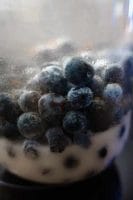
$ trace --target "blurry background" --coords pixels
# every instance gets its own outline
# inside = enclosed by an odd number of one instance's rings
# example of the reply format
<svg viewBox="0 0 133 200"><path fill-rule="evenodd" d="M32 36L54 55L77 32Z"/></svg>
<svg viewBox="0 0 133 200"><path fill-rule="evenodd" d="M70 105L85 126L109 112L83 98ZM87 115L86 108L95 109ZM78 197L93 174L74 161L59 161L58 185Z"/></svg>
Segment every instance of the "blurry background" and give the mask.
<svg viewBox="0 0 133 200"><path fill-rule="evenodd" d="M0 0L0 54L16 55L18 56L23 54L26 56L28 49L38 44L45 44L46 41L50 39L57 38L65 36L71 39L75 42L82 46L87 45L91 47L98 47L100 48L115 45L121 40L123 41L123 37L125 36L125 31L129 25L129 17L132 17L132 11L133 7L132 4L133 0L101 0L103 1L95 0L30 0Z"/></svg>

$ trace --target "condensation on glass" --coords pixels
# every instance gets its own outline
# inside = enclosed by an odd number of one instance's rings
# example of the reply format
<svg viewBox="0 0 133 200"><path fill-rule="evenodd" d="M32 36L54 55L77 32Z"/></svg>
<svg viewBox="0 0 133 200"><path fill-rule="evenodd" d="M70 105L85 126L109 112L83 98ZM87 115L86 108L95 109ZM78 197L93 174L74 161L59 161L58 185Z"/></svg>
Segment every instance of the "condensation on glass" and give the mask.
<svg viewBox="0 0 133 200"><path fill-rule="evenodd" d="M68 38L74 42L82 48L100 48L114 46L120 42L126 40L129 35L129 31L131 34L133 27L133 0L101 0L103 1L95 0L50 0L27 0L16 0L12 1L8 0L0 0L0 25L1 29L0 34L0 54L5 56L6 55L15 57L16 56L24 56L28 55L29 50L33 47L37 45L44 45L50 40L57 38Z"/></svg>

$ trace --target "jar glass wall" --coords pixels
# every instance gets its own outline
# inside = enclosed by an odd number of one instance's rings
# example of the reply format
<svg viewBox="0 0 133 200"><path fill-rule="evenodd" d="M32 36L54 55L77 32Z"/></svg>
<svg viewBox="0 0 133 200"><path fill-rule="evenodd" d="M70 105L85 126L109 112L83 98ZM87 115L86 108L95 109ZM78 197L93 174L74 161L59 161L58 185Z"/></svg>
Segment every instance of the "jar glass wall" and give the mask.
<svg viewBox="0 0 133 200"><path fill-rule="evenodd" d="M45 183L55 183L74 182L99 173L109 165L112 160L121 152L128 137L130 126L132 100L133 96L133 90L132 86L133 76L132 36L133 26L133 5L132 0L54 0L0 0L0 163L11 172L24 178L35 181Z"/></svg>

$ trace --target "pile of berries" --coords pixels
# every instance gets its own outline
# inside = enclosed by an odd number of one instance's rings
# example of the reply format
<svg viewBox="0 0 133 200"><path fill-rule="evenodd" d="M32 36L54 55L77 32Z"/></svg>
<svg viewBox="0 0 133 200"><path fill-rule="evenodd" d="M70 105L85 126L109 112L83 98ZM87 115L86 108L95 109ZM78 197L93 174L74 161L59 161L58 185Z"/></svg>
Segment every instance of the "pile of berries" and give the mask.
<svg viewBox="0 0 133 200"><path fill-rule="evenodd" d="M126 97L125 93L128 82L128 76L133 75L133 62L126 60L123 65L123 67L118 64L112 64L105 67L97 67L86 59L82 57L72 57L64 60L62 64L48 64L34 77L28 82L23 91L16 95L12 96L5 93L0 93L0 135L12 140L20 138L24 139L24 151L28 151L33 146L41 142L48 142L51 152L61 152L71 143L79 145L85 148L89 147L90 141L91 134L98 134L103 131L120 122L123 115L126 109L123 105L123 102Z"/></svg>

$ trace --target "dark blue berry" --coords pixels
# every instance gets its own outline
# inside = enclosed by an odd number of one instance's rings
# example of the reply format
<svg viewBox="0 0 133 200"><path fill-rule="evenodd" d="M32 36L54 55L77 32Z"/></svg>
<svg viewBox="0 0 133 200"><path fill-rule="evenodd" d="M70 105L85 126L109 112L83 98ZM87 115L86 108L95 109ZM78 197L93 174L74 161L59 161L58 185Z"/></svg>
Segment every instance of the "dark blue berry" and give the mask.
<svg viewBox="0 0 133 200"><path fill-rule="evenodd" d="M64 72L65 76L67 79L69 81L74 84L79 85L84 83L88 80L91 80L94 75L94 70L92 66L84 60L82 58L74 57L68 60L64 63Z"/></svg>
<svg viewBox="0 0 133 200"><path fill-rule="evenodd" d="M67 79L63 78L65 77L59 76L54 76L52 79L51 83L49 85L49 90L50 92L54 92L54 93L62 95L66 95L68 91L68 88Z"/></svg>
<svg viewBox="0 0 133 200"><path fill-rule="evenodd" d="M5 120L0 120L0 137L4 137L8 139L9 140L17 140L21 138L20 135L19 131L18 130L17 125L9 122Z"/></svg>
<svg viewBox="0 0 133 200"><path fill-rule="evenodd" d="M73 169L79 166L80 162L80 161L77 157L73 155L70 155L66 157L63 163L65 168L69 169Z"/></svg>
<svg viewBox="0 0 133 200"><path fill-rule="evenodd" d="M118 84L117 83L113 83L111 84L107 84L107 85L104 90L103 94L104 98L107 102L113 103L115 104L120 102L123 96L123 91L122 87Z"/></svg>
<svg viewBox="0 0 133 200"><path fill-rule="evenodd" d="M106 83L122 83L123 82L124 74L122 67L121 67L116 64L112 64L112 65L108 67L105 71L105 75L104 79Z"/></svg>
<svg viewBox="0 0 133 200"><path fill-rule="evenodd" d="M40 136L43 134L44 128L42 125L42 123L41 119L38 114L33 112L28 112L30 113L25 113L21 115L18 119L17 125L19 130L22 135L23 136L29 139L41 137Z"/></svg>
<svg viewBox="0 0 133 200"><path fill-rule="evenodd" d="M24 153L27 158L33 159L37 159L39 156L39 150L38 152L39 143L33 140L26 140L25 142L24 140L23 149Z"/></svg>
<svg viewBox="0 0 133 200"><path fill-rule="evenodd" d="M104 83L100 76L95 75L93 78L91 84L90 82L90 87L95 97L96 96L102 96L104 87Z"/></svg>
<svg viewBox="0 0 133 200"><path fill-rule="evenodd" d="M14 104L11 117L12 117L12 118L8 120L8 121L16 123L18 118L23 112L20 107L17 101L14 101Z"/></svg>
<svg viewBox="0 0 133 200"><path fill-rule="evenodd" d="M133 56L130 56L128 57L124 60L122 64L124 69L125 74L125 78L129 79L129 78L133 76Z"/></svg>
<svg viewBox="0 0 133 200"><path fill-rule="evenodd" d="M104 159L107 155L108 152L107 147L102 147L98 152L99 157L102 159Z"/></svg>
<svg viewBox="0 0 133 200"><path fill-rule="evenodd" d="M1 93L0 96L0 117L2 117L9 121L14 122L16 120L17 116L16 109L16 105L13 101L11 97L7 94L5 93Z"/></svg>
<svg viewBox="0 0 133 200"><path fill-rule="evenodd" d="M80 88L78 87L74 87L76 88L72 88L68 93L67 98L73 108L78 109L82 109L88 107L91 103L93 98L93 94L91 90L92 89L90 89L87 87Z"/></svg>
<svg viewBox="0 0 133 200"><path fill-rule="evenodd" d="M62 129L58 127L56 127L48 129L46 133L46 137L47 137L51 152L60 152L64 151L64 150L69 143L69 141L66 135L64 134Z"/></svg>
<svg viewBox="0 0 133 200"><path fill-rule="evenodd" d="M67 81L60 72L58 68L59 67L50 66L48 67L43 70L42 71L39 76L39 82L40 88L43 93L49 92L53 92L53 93L65 95L67 93L68 89L68 85Z"/></svg>
<svg viewBox="0 0 133 200"><path fill-rule="evenodd" d="M88 134L82 133L77 133L79 134L74 134L73 139L74 144L76 144L84 148L88 148L90 144L90 138Z"/></svg>
<svg viewBox="0 0 133 200"><path fill-rule="evenodd" d="M122 65L124 69L125 76L124 83L124 90L125 94L133 94L133 85L132 87L133 83L133 56L131 56L127 57L123 62Z"/></svg>
<svg viewBox="0 0 133 200"><path fill-rule="evenodd" d="M85 131L87 128L87 120L85 116L86 115L81 114L83 113L71 111L69 112L68 112L65 116L63 120L63 127L66 132L71 133L77 133Z"/></svg>
<svg viewBox="0 0 133 200"><path fill-rule="evenodd" d="M112 122L112 114L111 107L107 106L109 105L104 102L104 101L99 99L95 99L90 106L87 112L88 118L88 119L90 122L90 129L94 132L101 132L107 130L110 126Z"/></svg>
<svg viewBox="0 0 133 200"><path fill-rule="evenodd" d="M27 91L23 92L18 101L19 104L21 109L25 112L31 112L29 111L36 112L38 111L38 101L40 98L40 94L38 92L34 91Z"/></svg>
<svg viewBox="0 0 133 200"><path fill-rule="evenodd" d="M47 122L51 125L56 125L60 124L65 112L66 108L66 101L64 97L63 96L59 96L52 93L47 94L43 95L39 101L38 105L39 111L40 114L42 119Z"/></svg>

